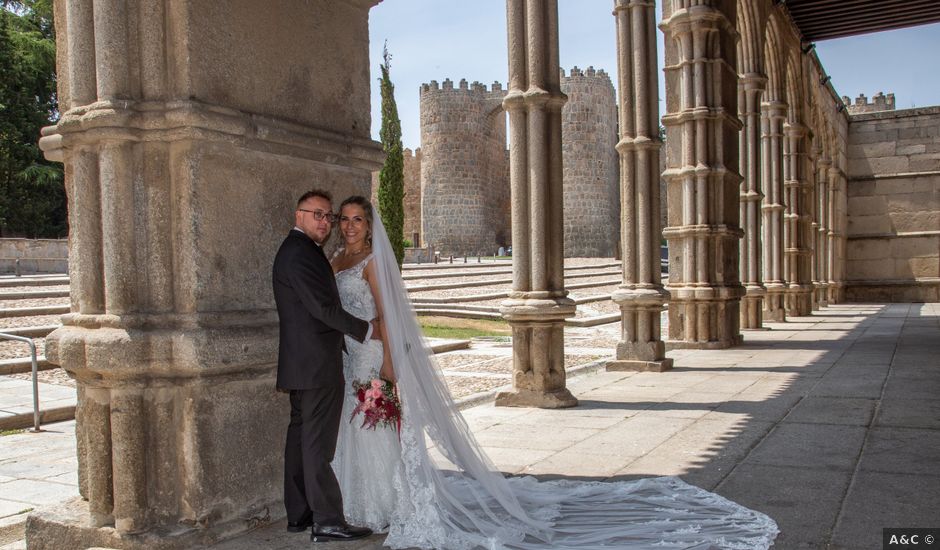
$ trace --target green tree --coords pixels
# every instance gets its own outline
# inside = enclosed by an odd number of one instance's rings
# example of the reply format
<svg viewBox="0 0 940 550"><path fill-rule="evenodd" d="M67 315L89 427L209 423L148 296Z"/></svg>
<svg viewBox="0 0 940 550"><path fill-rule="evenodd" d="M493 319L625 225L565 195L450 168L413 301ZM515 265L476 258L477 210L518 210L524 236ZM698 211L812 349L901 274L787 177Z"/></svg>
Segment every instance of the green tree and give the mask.
<svg viewBox="0 0 940 550"><path fill-rule="evenodd" d="M380 137L386 157L383 167L379 175L379 185L377 193L380 213L400 267L404 256L403 230L404 226L404 218L403 199L404 195L403 148L401 137L401 126L396 103L394 97L394 88L389 75L391 56L388 51L386 42L383 52L383 62L380 66L381 72L380 86L382 106L382 119Z"/></svg>
<svg viewBox="0 0 940 550"><path fill-rule="evenodd" d="M58 117L58 107L56 98L55 35L51 0L28 0L18 1L0 0L0 236L59 237L67 234L66 201L61 164L46 161L38 147L41 127L54 124Z"/></svg>

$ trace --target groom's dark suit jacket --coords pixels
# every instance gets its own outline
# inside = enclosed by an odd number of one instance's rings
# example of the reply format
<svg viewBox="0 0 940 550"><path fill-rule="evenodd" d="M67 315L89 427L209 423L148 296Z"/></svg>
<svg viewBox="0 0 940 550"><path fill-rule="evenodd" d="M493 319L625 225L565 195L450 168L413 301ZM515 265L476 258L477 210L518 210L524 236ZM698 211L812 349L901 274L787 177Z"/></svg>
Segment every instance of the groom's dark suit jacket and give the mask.
<svg viewBox="0 0 940 550"><path fill-rule="evenodd" d="M370 322L359 319L342 309L338 290L332 269L320 246L297 229L291 231L278 250L273 267L273 287L280 323L280 336L277 377L277 387L286 390L300 390L331 386L343 383L342 357L345 333L358 340L364 341Z"/></svg>

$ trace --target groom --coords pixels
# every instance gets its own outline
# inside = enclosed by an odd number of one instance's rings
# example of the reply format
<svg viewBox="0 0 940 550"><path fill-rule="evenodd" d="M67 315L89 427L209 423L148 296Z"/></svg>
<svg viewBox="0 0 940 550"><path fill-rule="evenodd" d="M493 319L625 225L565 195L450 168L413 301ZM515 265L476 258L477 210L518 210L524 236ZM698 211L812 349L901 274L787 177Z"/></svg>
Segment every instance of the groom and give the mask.
<svg viewBox="0 0 940 550"><path fill-rule="evenodd" d="M342 496L331 463L336 449L344 392L342 361L345 333L361 342L380 334L375 320L371 323L357 318L343 310L332 269L321 247L330 234L334 217L329 192L314 190L304 194L298 201L295 213L295 226L278 250L273 267L273 286L280 324L277 387L290 393L291 411L285 451L285 503L288 519L288 531L300 533L312 526L311 541L349 540L371 535L370 529L349 526L345 521Z"/></svg>

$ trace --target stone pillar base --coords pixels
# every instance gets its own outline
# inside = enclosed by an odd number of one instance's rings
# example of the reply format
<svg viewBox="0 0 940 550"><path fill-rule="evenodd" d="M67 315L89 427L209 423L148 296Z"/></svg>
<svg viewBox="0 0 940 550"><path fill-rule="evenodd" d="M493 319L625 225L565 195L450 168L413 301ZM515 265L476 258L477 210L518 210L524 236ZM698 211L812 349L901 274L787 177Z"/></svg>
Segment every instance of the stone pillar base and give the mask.
<svg viewBox="0 0 940 550"><path fill-rule="evenodd" d="M711 299L685 299L681 294L684 289L679 288L674 291L667 311L669 322L666 349L723 349L741 344L742 340L740 332L740 299L744 293L744 287L707 287L703 288L693 288L689 294L718 295Z"/></svg>
<svg viewBox="0 0 940 550"><path fill-rule="evenodd" d="M785 287L781 286L768 286L766 296L764 302L764 308L763 315L765 319L774 322L786 322L786 300Z"/></svg>
<svg viewBox="0 0 940 550"><path fill-rule="evenodd" d="M657 361L629 360L613 360L606 363L606 371L621 371L644 372L665 372L673 369L673 358L665 358Z"/></svg>
<svg viewBox="0 0 940 550"><path fill-rule="evenodd" d="M828 288L829 287L828 283L818 283L815 290L816 294L816 301L820 307L828 307L828 297L829 293Z"/></svg>
<svg viewBox="0 0 940 550"><path fill-rule="evenodd" d="M740 328L753 330L756 329L762 329L764 300L767 291L762 286L754 286L752 287L746 287L746 295L742 298L741 303Z"/></svg>
<svg viewBox="0 0 940 550"><path fill-rule="evenodd" d="M788 289L786 295L786 307L788 316L810 316L812 313L812 306L813 290L811 286L803 285L791 285Z"/></svg>
<svg viewBox="0 0 940 550"><path fill-rule="evenodd" d="M578 401L570 392L566 387L558 390L548 392L544 392L532 390L515 390L504 392L499 392L496 397L495 406L514 407L530 407L550 409L570 408L578 405Z"/></svg>
<svg viewBox="0 0 940 550"><path fill-rule="evenodd" d="M210 526L191 526L179 525L171 530L157 530L135 535L122 534L112 527L93 527L88 502L78 497L70 500L44 508L30 514L27 520L26 537L27 547L31 550L59 550L67 548L102 548L128 550L171 550L210 546L219 541L235 537L246 532L279 520L283 506L279 503L272 503L264 508L265 512L262 516L234 519L226 523L217 523ZM269 515L272 510L276 510L276 516Z"/></svg>
<svg viewBox="0 0 940 550"><path fill-rule="evenodd" d="M827 302L830 304L835 304L844 302L844 285L840 282L829 282L827 290L828 297Z"/></svg>
<svg viewBox="0 0 940 550"><path fill-rule="evenodd" d="M690 349L700 349L711 350L726 349L732 347L741 345L743 342L743 336L739 334L728 340L722 341L692 342L681 340L666 340L666 347L667 351L671 350Z"/></svg>

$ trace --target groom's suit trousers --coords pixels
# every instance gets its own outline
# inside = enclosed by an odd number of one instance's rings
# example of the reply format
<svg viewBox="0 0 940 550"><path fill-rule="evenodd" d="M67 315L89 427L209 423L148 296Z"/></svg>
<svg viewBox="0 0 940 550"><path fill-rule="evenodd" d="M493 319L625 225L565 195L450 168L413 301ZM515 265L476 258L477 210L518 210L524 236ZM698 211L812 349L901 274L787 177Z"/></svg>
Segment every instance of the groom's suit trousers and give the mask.
<svg viewBox="0 0 940 550"><path fill-rule="evenodd" d="M335 455L344 394L343 386L341 381L339 385L312 389L290 391L291 414L285 451L285 505L289 522L300 523L312 516L313 521L319 524L330 525L342 524L344 520L342 496L337 479L330 465Z"/></svg>

